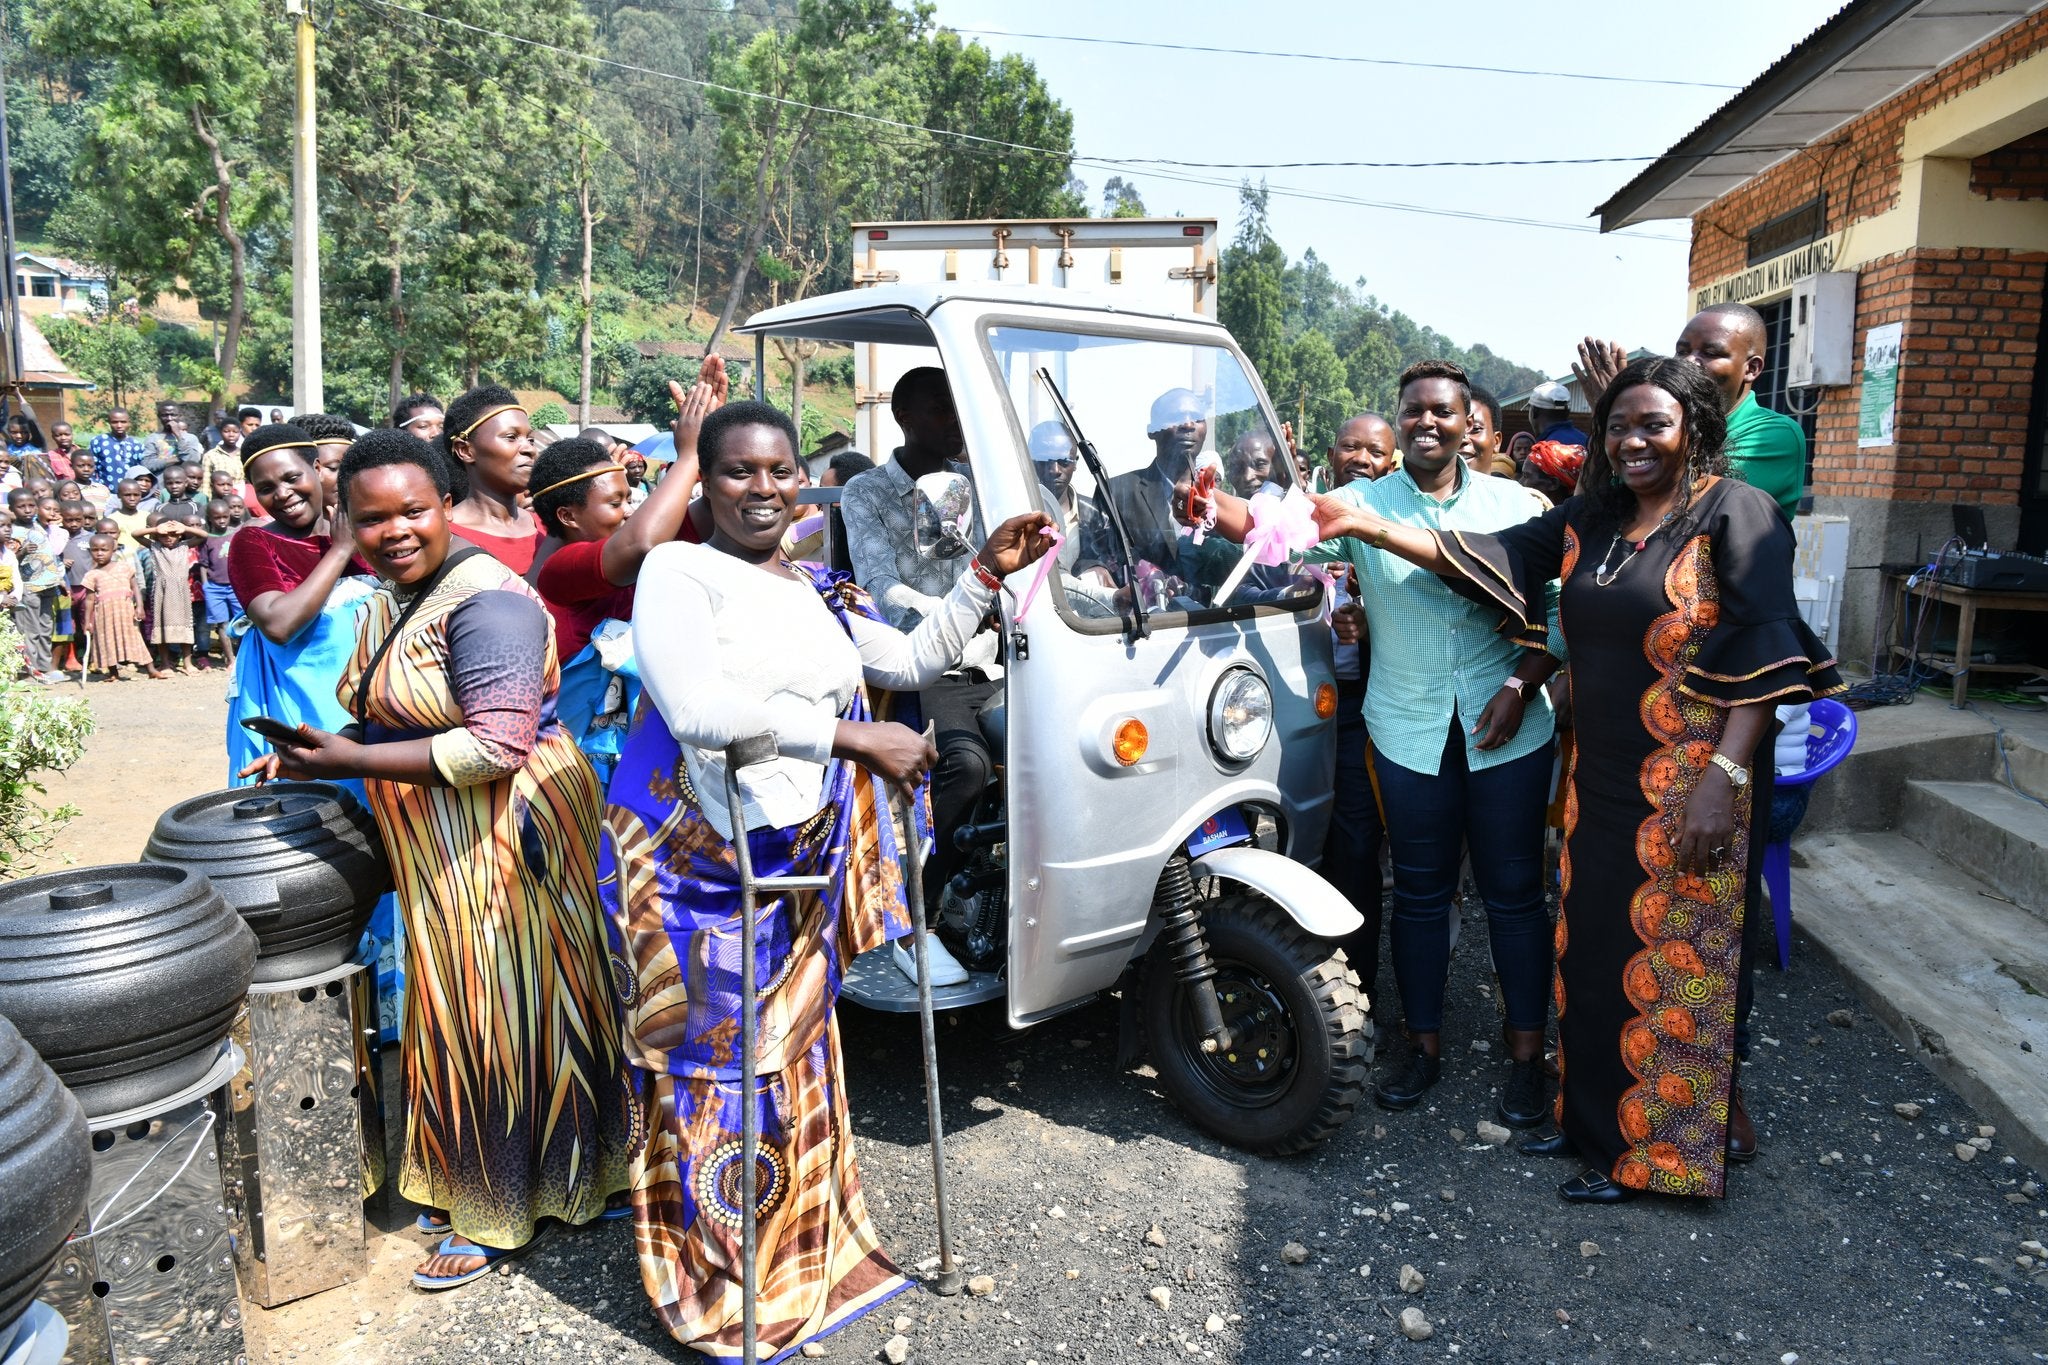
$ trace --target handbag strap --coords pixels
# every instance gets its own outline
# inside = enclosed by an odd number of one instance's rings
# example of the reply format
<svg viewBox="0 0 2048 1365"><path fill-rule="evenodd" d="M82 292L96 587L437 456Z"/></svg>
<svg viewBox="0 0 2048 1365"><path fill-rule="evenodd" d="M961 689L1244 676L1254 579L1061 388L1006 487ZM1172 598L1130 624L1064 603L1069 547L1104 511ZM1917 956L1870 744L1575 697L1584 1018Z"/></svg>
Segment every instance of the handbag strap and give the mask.
<svg viewBox="0 0 2048 1365"><path fill-rule="evenodd" d="M475 545L464 545L450 552L439 568L399 614L373 654L358 683L353 710L358 725L367 725L368 697L374 680L388 652L415 614L455 568L469 559L487 552Z"/></svg>

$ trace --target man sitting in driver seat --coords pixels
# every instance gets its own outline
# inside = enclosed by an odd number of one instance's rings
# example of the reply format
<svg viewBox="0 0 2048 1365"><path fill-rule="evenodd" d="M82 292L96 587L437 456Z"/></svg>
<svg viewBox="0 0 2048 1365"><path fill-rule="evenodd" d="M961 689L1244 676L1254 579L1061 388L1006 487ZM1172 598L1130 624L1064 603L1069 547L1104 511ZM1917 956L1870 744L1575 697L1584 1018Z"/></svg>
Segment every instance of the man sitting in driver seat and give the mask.
<svg viewBox="0 0 2048 1365"><path fill-rule="evenodd" d="M1239 555L1236 545L1211 535L1198 546L1175 512L1175 485L1191 482L1200 466L1209 423L1202 398L1187 388L1172 388L1163 393L1152 403L1146 431L1155 448L1154 459L1144 467L1113 476L1109 482L1110 497L1124 524L1136 561L1150 565L1166 579L1156 591L1167 599L1192 594L1203 604L1229 574ZM1104 527L1103 536L1112 542L1091 547L1094 557L1105 563L1118 563L1113 529Z"/></svg>
<svg viewBox="0 0 2048 1365"><path fill-rule="evenodd" d="M868 591L890 624L908 631L942 600L966 569L966 557L921 559L914 536L914 486L917 478L940 471L968 475L962 430L944 371L934 366L910 369L894 386L890 410L906 439L887 462L848 481L840 504L855 581ZM976 714L1001 689L1000 634L985 628L968 643L959 666L919 694L925 720L935 728L939 757L930 777L935 847L924 871L927 911L935 923L942 890L964 861L953 842L953 833L970 819L995 767ZM969 974L934 936L929 940L933 984L960 984ZM898 946L895 960L907 975L916 975L910 955Z"/></svg>

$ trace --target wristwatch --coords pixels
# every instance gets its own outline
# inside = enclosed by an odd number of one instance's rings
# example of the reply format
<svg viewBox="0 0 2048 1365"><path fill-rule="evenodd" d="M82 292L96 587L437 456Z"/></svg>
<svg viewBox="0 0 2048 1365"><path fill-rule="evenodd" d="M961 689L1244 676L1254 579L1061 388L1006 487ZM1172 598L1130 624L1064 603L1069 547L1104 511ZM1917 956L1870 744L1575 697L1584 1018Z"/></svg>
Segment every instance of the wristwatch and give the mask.
<svg viewBox="0 0 2048 1365"><path fill-rule="evenodd" d="M1511 675L1504 680L1502 686L1518 694L1522 694L1526 685L1526 680L1519 677Z"/></svg>
<svg viewBox="0 0 2048 1365"><path fill-rule="evenodd" d="M1750 770L1739 765L1722 753L1716 752L1711 755L1711 762L1722 769L1729 777L1733 786L1738 789L1744 788L1750 783Z"/></svg>

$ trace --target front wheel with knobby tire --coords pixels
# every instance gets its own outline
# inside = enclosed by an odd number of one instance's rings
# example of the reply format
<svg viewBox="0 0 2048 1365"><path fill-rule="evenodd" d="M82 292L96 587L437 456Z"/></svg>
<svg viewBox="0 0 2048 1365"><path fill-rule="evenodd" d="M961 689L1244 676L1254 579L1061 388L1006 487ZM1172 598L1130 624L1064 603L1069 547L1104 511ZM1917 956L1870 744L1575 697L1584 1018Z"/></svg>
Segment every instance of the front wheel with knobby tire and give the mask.
<svg viewBox="0 0 2048 1365"><path fill-rule="evenodd" d="M1252 893L1236 892L1206 898L1198 912L1216 972L1215 987L1232 1045L1204 1053L1188 988L1176 978L1162 942L1154 944L1146 963L1143 1015L1151 1059L1168 1097L1199 1129L1234 1147L1257 1154L1289 1154L1317 1146L1344 1125L1365 1093L1372 1026L1337 943L1311 936L1269 900Z"/></svg>

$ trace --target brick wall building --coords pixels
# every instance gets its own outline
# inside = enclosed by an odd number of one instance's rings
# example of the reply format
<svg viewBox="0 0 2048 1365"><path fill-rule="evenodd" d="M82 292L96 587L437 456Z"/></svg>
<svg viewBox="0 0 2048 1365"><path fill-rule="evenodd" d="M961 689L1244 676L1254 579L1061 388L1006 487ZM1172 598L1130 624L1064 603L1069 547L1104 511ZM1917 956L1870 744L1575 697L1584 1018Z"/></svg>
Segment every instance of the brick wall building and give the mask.
<svg viewBox="0 0 2048 1365"><path fill-rule="evenodd" d="M1799 417L1809 430L1812 510L1850 517L1852 567L1930 556L1950 534L1954 503L1982 505L1994 547L2048 550L2048 377L2043 364L2044 284L2048 284L2048 1L1855 0L1600 208L1604 229L1678 215L1692 219L1689 292L1677 320L1714 301L1747 302L1765 315L1774 345L1758 400ZM1854 285L1810 302L1811 337L1846 334L1846 366L1800 375L1793 364L1800 294L1825 275ZM1841 644L1845 658L1869 656L1879 592L1876 573L1862 568L1847 583ZM1896 392L1886 424L1872 425L1883 393L1864 376L1866 345L1886 342L1898 324Z"/></svg>

